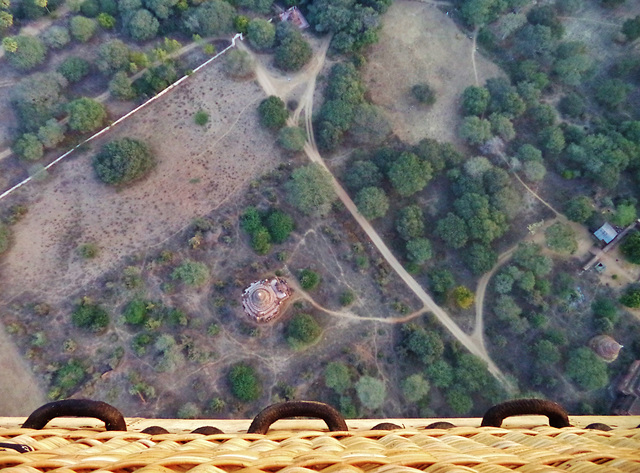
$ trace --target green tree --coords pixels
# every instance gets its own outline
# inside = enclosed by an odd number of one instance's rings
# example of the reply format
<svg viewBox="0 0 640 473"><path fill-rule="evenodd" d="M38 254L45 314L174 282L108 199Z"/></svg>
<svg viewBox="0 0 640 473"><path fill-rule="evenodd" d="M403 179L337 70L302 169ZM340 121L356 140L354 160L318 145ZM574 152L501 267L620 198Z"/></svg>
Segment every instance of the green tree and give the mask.
<svg viewBox="0 0 640 473"><path fill-rule="evenodd" d="M636 230L630 233L624 240L620 246L621 253L631 262L635 264L640 264L640 232Z"/></svg>
<svg viewBox="0 0 640 473"><path fill-rule="evenodd" d="M234 30L233 19L236 13L234 8L228 2L221 0L210 0L201 4L187 15L185 24L188 30L192 33L196 33L202 36L211 36L228 34Z"/></svg>
<svg viewBox="0 0 640 473"><path fill-rule="evenodd" d="M386 386L384 381L370 376L362 376L358 381L355 386L358 397L363 406L372 410L377 409L382 406L386 398Z"/></svg>
<svg viewBox="0 0 640 473"><path fill-rule="evenodd" d="M431 243L427 238L422 237L420 238L416 238L408 241L406 245L407 255L408 260L412 262L417 264L421 264L433 257L433 252L432 248Z"/></svg>
<svg viewBox="0 0 640 473"><path fill-rule="evenodd" d="M626 83L620 79L615 78L613 79L608 79L599 84L595 92L595 99L602 105L610 109L614 109L624 102L625 102L629 93L633 89L630 84Z"/></svg>
<svg viewBox="0 0 640 473"><path fill-rule="evenodd" d="M241 401L246 402L256 401L262 394L262 385L254 368L244 363L238 363L231 368L228 375L228 379L232 394Z"/></svg>
<svg viewBox="0 0 640 473"><path fill-rule="evenodd" d="M116 24L116 18L108 13L102 12L97 17L97 21L100 27L106 30L112 29L115 28Z"/></svg>
<svg viewBox="0 0 640 473"><path fill-rule="evenodd" d="M106 74L111 74L126 69L130 66L129 53L129 49L125 43L118 39L115 39L102 44L98 49L98 55L96 63L100 71Z"/></svg>
<svg viewBox="0 0 640 473"><path fill-rule="evenodd" d="M120 71L115 73L108 86L110 93L118 99L126 101L131 100L136 97L136 93L132 85L132 83L125 71Z"/></svg>
<svg viewBox="0 0 640 473"><path fill-rule="evenodd" d="M6 56L9 62L13 67L21 71L28 71L43 63L46 57L47 50L42 41L35 36L19 35L8 38L14 42L15 48L8 49L5 47Z"/></svg>
<svg viewBox="0 0 640 473"><path fill-rule="evenodd" d="M77 387L83 380L85 376L85 368L82 362L76 359L70 359L55 372L54 383L60 390L60 398L66 397L70 391Z"/></svg>
<svg viewBox="0 0 640 473"><path fill-rule="evenodd" d="M68 29L66 27L54 25L48 28L42 33L41 38L45 45L51 48L56 49L60 49L67 45L70 41L70 37Z"/></svg>
<svg viewBox="0 0 640 473"><path fill-rule="evenodd" d="M365 187L377 187L383 178L377 166L373 162L358 160L348 166L344 179L348 188L353 191L357 191Z"/></svg>
<svg viewBox="0 0 640 473"><path fill-rule="evenodd" d="M206 264L188 259L185 259L180 265L173 270L171 277L174 280L179 280L188 286L199 287L205 284L210 279L210 271Z"/></svg>
<svg viewBox="0 0 640 473"><path fill-rule="evenodd" d="M332 203L337 197L334 191L331 179L331 175L319 164L314 163L296 169L292 174L291 179L285 185L288 195L289 201L300 210L307 215L318 215L323 216L329 213Z"/></svg>
<svg viewBox="0 0 640 473"><path fill-rule="evenodd" d="M640 288L636 287L628 287L624 294L620 297L620 301L624 306L632 308L636 308L640 307Z"/></svg>
<svg viewBox="0 0 640 473"><path fill-rule="evenodd" d="M444 360L440 359L435 361L427 366L426 369L429 379L433 385L439 388L446 388L451 385L454 379L454 375L453 368Z"/></svg>
<svg viewBox="0 0 640 473"><path fill-rule="evenodd" d="M271 249L271 242L272 240L271 235L266 227L260 226L256 231L252 233L251 238L251 245L254 251L259 255L263 255L268 254Z"/></svg>
<svg viewBox="0 0 640 473"><path fill-rule="evenodd" d="M309 62L312 56L312 49L308 42L304 39L299 31L295 30L289 30L289 32L279 41L275 51L274 58L275 66L285 71L297 71Z"/></svg>
<svg viewBox="0 0 640 473"><path fill-rule="evenodd" d="M300 273L299 278L301 286L306 291L313 290L319 285L320 281L320 275L316 272L310 269L303 269Z"/></svg>
<svg viewBox="0 0 640 473"><path fill-rule="evenodd" d="M523 172L526 180L530 182L538 182L544 179L546 172L546 168L542 162L531 161L529 162L525 162L523 166Z"/></svg>
<svg viewBox="0 0 640 473"><path fill-rule="evenodd" d="M194 116L194 121L197 125L201 126L205 126L208 123L209 119L209 115L206 111L202 110L199 110Z"/></svg>
<svg viewBox="0 0 640 473"><path fill-rule="evenodd" d="M589 197L582 195L584 196L576 196L565 203L565 215L571 220L579 223L583 223L589 219L594 213L594 207L592 201Z"/></svg>
<svg viewBox="0 0 640 473"><path fill-rule="evenodd" d="M248 206L245 210L240 219L243 230L250 234L252 234L259 230L262 226L261 216L259 211L253 206Z"/></svg>
<svg viewBox="0 0 640 473"><path fill-rule="evenodd" d="M123 185L143 177L153 168L155 160L147 145L141 141L130 138L124 138L107 143L98 154L94 157L93 164L94 169L99 179L106 184L117 185Z"/></svg>
<svg viewBox="0 0 640 473"><path fill-rule="evenodd" d="M544 369L554 366L561 360L561 355L557 345L546 339L536 341L532 348L532 353L535 358L537 367Z"/></svg>
<svg viewBox="0 0 640 473"><path fill-rule="evenodd" d="M473 305L474 299L474 293L469 289L462 285L456 287L453 291L453 297L456 303L460 308L464 309L468 309Z"/></svg>
<svg viewBox="0 0 640 473"><path fill-rule="evenodd" d="M403 240L410 240L422 236L425 228L422 210L418 205L412 204L403 208L398 212L398 216L396 220L396 229Z"/></svg>
<svg viewBox="0 0 640 473"><path fill-rule="evenodd" d="M147 319L148 307L147 301L140 299L135 299L130 301L125 308L123 313L125 322L132 325L141 325L145 323Z"/></svg>
<svg viewBox="0 0 640 473"><path fill-rule="evenodd" d="M226 73L233 78L244 79L253 76L254 70L254 62L248 52L235 49L233 49L226 54L225 53L224 62L224 68Z"/></svg>
<svg viewBox="0 0 640 473"><path fill-rule="evenodd" d="M512 140L515 138L516 134L514 127L510 119L506 116L502 114L496 113L490 114L489 120L491 124L491 130L493 134L500 137L503 141L507 142Z"/></svg>
<svg viewBox="0 0 640 473"><path fill-rule="evenodd" d="M391 125L381 107L367 103L363 103L356 106L354 109L353 117L349 131L350 136L353 142L358 145L366 145L373 146L381 144L388 136L391 132Z"/></svg>
<svg viewBox="0 0 640 473"><path fill-rule="evenodd" d="M129 19L127 23L127 32L135 41L146 41L156 37L159 29L159 22L149 10L141 8L134 13Z"/></svg>
<svg viewBox="0 0 640 473"><path fill-rule="evenodd" d="M427 82L423 83L415 84L411 89L411 93L416 100L420 103L426 105L431 105L435 103L436 99L435 93Z"/></svg>
<svg viewBox="0 0 640 473"><path fill-rule="evenodd" d="M582 347L574 349L570 352L565 368L567 376L582 388L589 391L605 387L609 382L609 378L606 364L593 351L586 347Z"/></svg>
<svg viewBox="0 0 640 473"><path fill-rule="evenodd" d="M490 93L485 87L469 86L464 90L462 98L462 105L465 115L473 115L480 116L485 112L489 104L490 98Z"/></svg>
<svg viewBox="0 0 640 473"><path fill-rule="evenodd" d="M466 250L463 256L465 262L474 275L479 275L489 271L493 268L497 262L497 253L487 245L476 243L474 243Z"/></svg>
<svg viewBox="0 0 640 473"><path fill-rule="evenodd" d="M395 190L403 197L407 197L421 191L428 183L432 177L432 170L429 163L423 162L414 154L409 152L403 152L400 156L391 166L388 172L388 176Z"/></svg>
<svg viewBox="0 0 640 473"><path fill-rule="evenodd" d="M616 206L616 211L612 218L611 217L611 222L616 225L621 227L625 227L636 221L638 217L637 214L636 207L633 203L627 202L629 203L621 203Z"/></svg>
<svg viewBox="0 0 640 473"><path fill-rule="evenodd" d="M78 82L88 75L90 70L90 66L89 62L82 58L73 56L67 56L60 64L56 70L70 83L74 83Z"/></svg>
<svg viewBox="0 0 640 473"><path fill-rule="evenodd" d="M599 297L594 300L591 306L592 311L595 317L600 318L605 318L615 323L617 322L619 318L618 309L616 303L611 299L607 297Z"/></svg>
<svg viewBox="0 0 640 473"><path fill-rule="evenodd" d="M173 11L172 9L179 3L178 0L145 0L144 5L155 14L156 17L162 20L166 20L172 15Z"/></svg>
<svg viewBox="0 0 640 473"><path fill-rule="evenodd" d="M109 316L105 309L85 298L79 305L77 305L72 315L72 323L77 327L94 332L101 332L109 325Z"/></svg>
<svg viewBox="0 0 640 473"><path fill-rule="evenodd" d="M42 158L44 152L42 143L39 140L37 135L32 133L26 133L17 139L12 148L15 153L23 159L29 161L35 161Z"/></svg>
<svg viewBox="0 0 640 473"><path fill-rule="evenodd" d="M494 305L494 312L497 318L502 321L507 322L512 321L517 318L522 314L522 310L513 297L508 295L500 295L497 299Z"/></svg>
<svg viewBox="0 0 640 473"><path fill-rule="evenodd" d="M69 114L69 128L74 131L85 132L93 131L101 127L107 117L106 111L103 105L99 102L90 98L84 97L70 102L67 106L67 111Z"/></svg>
<svg viewBox="0 0 640 473"><path fill-rule="evenodd" d="M247 30L247 37L252 46L258 50L264 50L273 47L275 40L275 26L266 20L259 18L255 18L248 23Z"/></svg>
<svg viewBox="0 0 640 473"><path fill-rule="evenodd" d="M626 37L628 41L633 41L640 37L640 15L635 16L637 17L627 19L623 24L622 28L622 32Z"/></svg>
<svg viewBox="0 0 640 473"><path fill-rule="evenodd" d="M487 120L474 116L470 116L463 119L459 132L461 137L471 145L482 145L492 137L491 130L491 123Z"/></svg>
<svg viewBox="0 0 640 473"><path fill-rule="evenodd" d="M446 396L447 402L452 410L459 415L463 415L468 413L473 407L473 401L465 389L461 387L455 386L447 391Z"/></svg>
<svg viewBox="0 0 640 473"><path fill-rule="evenodd" d="M61 75L57 73L35 73L19 82L12 91L12 104L18 116L21 127L28 131L36 131L59 110L60 105L65 101L63 90L67 83L66 79Z"/></svg>
<svg viewBox="0 0 640 473"><path fill-rule="evenodd" d="M574 232L570 225L562 224L561 222L557 222L545 230L545 238L547 247L557 252L567 254L573 254L578 249L578 244Z"/></svg>
<svg viewBox="0 0 640 473"><path fill-rule="evenodd" d="M274 96L270 96L261 102L258 108L261 124L267 128L274 129L280 129L285 125L289 114L283 101L278 97Z"/></svg>
<svg viewBox="0 0 640 473"><path fill-rule="evenodd" d="M574 92L570 93L562 98L559 103L559 109L563 115L574 118L578 118L582 116L585 112L586 108L586 103L584 99L579 95Z"/></svg>
<svg viewBox="0 0 640 473"><path fill-rule="evenodd" d="M326 366L324 375L325 385L340 394L345 393L350 388L352 383L350 370L348 366L341 362L331 362Z"/></svg>
<svg viewBox="0 0 640 473"><path fill-rule="evenodd" d="M412 322L403 326L401 330L402 336L402 347L409 353L414 355L420 359L424 364L428 365L441 357L444 351L444 345L438 333L432 331L428 331Z"/></svg>
<svg viewBox="0 0 640 473"><path fill-rule="evenodd" d="M42 126L38 130L38 138L45 148L49 149L54 148L65 139L65 126L54 119L50 119Z"/></svg>
<svg viewBox="0 0 640 473"><path fill-rule="evenodd" d="M313 316L301 313L293 316L287 326L286 332L288 344L295 350L299 350L316 341L319 337L322 331L322 329Z"/></svg>
<svg viewBox="0 0 640 473"><path fill-rule="evenodd" d="M389 201L383 189L376 187L365 187L356 194L354 201L360 213L369 220L372 220L383 217L386 213L389 207Z"/></svg>
<svg viewBox="0 0 640 473"><path fill-rule="evenodd" d="M96 32L97 28L97 24L95 20L78 15L73 17L70 21L70 32L72 37L76 40L82 42L86 42L90 40Z"/></svg>
<svg viewBox="0 0 640 473"><path fill-rule="evenodd" d="M417 373L409 376L403 380L401 385L404 398L411 403L415 403L419 401L429 393L430 387L429 383L422 375Z"/></svg>
<svg viewBox="0 0 640 473"><path fill-rule="evenodd" d="M293 218L289 215L280 210L275 210L270 212L266 219L266 226L273 242L278 244L286 241L290 234L294 230L295 224Z"/></svg>
<svg viewBox="0 0 640 473"><path fill-rule="evenodd" d="M295 126L291 127L284 127L280 129L278 136L278 144L287 150L295 152L302 151L307 140L306 132L302 128Z"/></svg>
<svg viewBox="0 0 640 473"><path fill-rule="evenodd" d="M453 275L449 269L445 268L434 268L428 272L430 290L439 295L446 295L450 289L454 287L455 283L455 279Z"/></svg>
<svg viewBox="0 0 640 473"><path fill-rule="evenodd" d="M436 234L450 247L456 249L464 247L466 245L469 238L467 226L464 220L452 212L449 212L446 217L442 218L437 222L436 229Z"/></svg>

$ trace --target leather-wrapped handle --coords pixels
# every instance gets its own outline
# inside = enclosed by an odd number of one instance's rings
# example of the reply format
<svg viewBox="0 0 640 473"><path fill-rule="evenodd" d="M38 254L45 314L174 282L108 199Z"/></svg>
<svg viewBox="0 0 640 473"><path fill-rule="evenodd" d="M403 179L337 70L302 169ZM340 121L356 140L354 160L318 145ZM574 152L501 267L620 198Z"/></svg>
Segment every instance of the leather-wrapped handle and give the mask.
<svg viewBox="0 0 640 473"><path fill-rule="evenodd" d="M44 405L34 411L23 424L22 428L41 429L51 420L58 417L63 417L67 416L96 418L104 422L106 430L111 431L126 431L127 427L123 416L116 408L104 402L84 399L71 399L52 402Z"/></svg>
<svg viewBox="0 0 640 473"><path fill-rule="evenodd" d="M482 420L481 426L500 427L504 419L511 416L528 415L543 415L548 417L550 426L558 428L566 427L570 426L567 412L558 404L552 401L536 399L522 399L507 401L490 408L485 414Z"/></svg>
<svg viewBox="0 0 640 473"><path fill-rule="evenodd" d="M313 417L320 418L325 421L330 431L347 431L348 427L344 419L338 411L332 407L324 403L312 401L290 401L271 405L260 412L253 420L249 428L248 433L266 434L270 426L275 422L280 419L295 417Z"/></svg>

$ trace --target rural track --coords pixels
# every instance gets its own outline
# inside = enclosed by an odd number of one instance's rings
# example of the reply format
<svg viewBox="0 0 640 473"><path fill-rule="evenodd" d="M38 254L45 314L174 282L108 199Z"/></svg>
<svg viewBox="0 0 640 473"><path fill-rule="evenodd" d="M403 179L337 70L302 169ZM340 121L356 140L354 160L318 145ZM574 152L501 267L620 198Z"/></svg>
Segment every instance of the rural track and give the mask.
<svg viewBox="0 0 640 473"><path fill-rule="evenodd" d="M315 77L309 77L306 90L304 94L305 100L301 111L305 112L305 122L308 138L304 148L305 153L311 162L318 164L328 172L335 192L355 220L390 266L403 281L421 301L425 310L429 310L454 337L473 354L482 360L487 364L489 372L509 391L514 391L514 387L489 356L482 339L478 341L464 332L451 318L424 290L421 286L403 267L373 227L358 211L356 205L326 165L315 144L313 133L312 120L313 93L315 89ZM270 75L262 68L256 76L260 85L267 94L273 94L276 90L271 81ZM313 69L321 70L323 64L318 64ZM282 100L286 100L286 96L281 96Z"/></svg>

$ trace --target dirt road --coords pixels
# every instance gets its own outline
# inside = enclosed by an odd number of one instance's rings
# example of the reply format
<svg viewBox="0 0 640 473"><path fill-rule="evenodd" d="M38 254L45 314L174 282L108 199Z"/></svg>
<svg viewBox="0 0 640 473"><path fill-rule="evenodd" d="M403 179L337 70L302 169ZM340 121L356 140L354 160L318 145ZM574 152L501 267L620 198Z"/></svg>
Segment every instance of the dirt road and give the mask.
<svg viewBox="0 0 640 473"><path fill-rule="evenodd" d="M507 390L514 390L512 385L489 356L482 340L473 339L462 330L451 318L424 290L420 285L403 267L368 221L359 213L355 204L327 167L315 144L311 123L313 100L313 93L315 89L315 79L323 64L323 53L320 53L320 60L305 69L302 73L308 77L307 86L304 95L305 99L302 103L302 109L300 113L304 110L308 139L303 150L311 161L318 164L328 171L331 176L332 184L338 197L390 266L422 302L425 309L431 311L434 315L457 340L473 354L487 363L490 373L498 379ZM274 86L270 74L258 64L256 76L260 85L267 94L278 95L286 102L286 95L280 95L278 88ZM255 63L259 64L257 58Z"/></svg>
<svg viewBox="0 0 640 473"><path fill-rule="evenodd" d="M30 368L17 350L16 346L4 329L0 326L0 370L2 377L0 384L0 413L4 416L27 416L34 410L46 402L46 398Z"/></svg>

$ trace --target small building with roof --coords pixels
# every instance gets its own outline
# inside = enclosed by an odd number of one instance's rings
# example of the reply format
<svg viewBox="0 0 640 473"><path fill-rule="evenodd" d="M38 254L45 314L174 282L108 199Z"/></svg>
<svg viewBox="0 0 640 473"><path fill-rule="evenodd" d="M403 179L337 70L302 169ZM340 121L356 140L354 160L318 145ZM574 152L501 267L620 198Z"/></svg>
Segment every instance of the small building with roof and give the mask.
<svg viewBox="0 0 640 473"><path fill-rule="evenodd" d="M284 22L288 22L300 29L305 29L310 26L306 19L300 10L295 6L293 6L288 9L280 13L279 16L280 21Z"/></svg>
<svg viewBox="0 0 640 473"><path fill-rule="evenodd" d="M283 309L283 305L290 297L292 292L287 283L283 278L276 277L269 279L264 279L253 283L244 290L242 297L242 305L245 312L249 317L258 322L267 322L272 320L280 314Z"/></svg>
<svg viewBox="0 0 640 473"><path fill-rule="evenodd" d="M592 338L589 343L590 348L604 361L609 363L615 361L618 357L620 351L623 346L618 343L615 339L608 335L599 335Z"/></svg>
<svg viewBox="0 0 640 473"><path fill-rule="evenodd" d="M598 230L594 232L594 234L598 240L602 241L606 244L608 244L615 239L618 234L616 230L612 225L607 222L605 222Z"/></svg>

